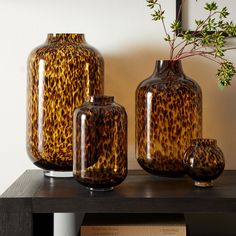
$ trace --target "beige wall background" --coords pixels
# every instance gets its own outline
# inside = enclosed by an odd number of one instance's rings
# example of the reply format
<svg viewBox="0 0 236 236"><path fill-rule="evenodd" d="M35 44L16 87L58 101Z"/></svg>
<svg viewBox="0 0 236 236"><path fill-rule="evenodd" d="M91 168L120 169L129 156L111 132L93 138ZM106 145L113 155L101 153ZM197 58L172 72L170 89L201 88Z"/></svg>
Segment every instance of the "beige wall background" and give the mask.
<svg viewBox="0 0 236 236"><path fill-rule="evenodd" d="M129 119L129 168L139 168L134 157L134 139L135 105L134 96L137 85L151 74L154 68L155 61L159 59L168 59L168 46L163 39L163 30L161 25L152 21L145 0L98 0L94 1L82 0L0 0L0 24L1 28L0 39L0 79L1 83L0 90L0 105L1 109L0 126L0 193L24 171L29 168L36 168L28 159L25 149L25 114L26 82L26 62L28 54L32 49L45 41L47 33L66 32L84 32L88 42L95 47L103 54L105 61L105 92L109 95L114 95L117 102L125 106ZM236 81L232 81L232 86L222 91L218 87L215 77L216 65L210 62L197 57L187 59L183 62L185 73L199 83L202 89L203 95L204 137L216 138L225 155L227 169L236 169L236 103ZM167 24L175 18L175 0L161 1L166 10ZM236 64L236 51L228 54L228 58ZM232 38L228 44L236 46L236 40Z"/></svg>

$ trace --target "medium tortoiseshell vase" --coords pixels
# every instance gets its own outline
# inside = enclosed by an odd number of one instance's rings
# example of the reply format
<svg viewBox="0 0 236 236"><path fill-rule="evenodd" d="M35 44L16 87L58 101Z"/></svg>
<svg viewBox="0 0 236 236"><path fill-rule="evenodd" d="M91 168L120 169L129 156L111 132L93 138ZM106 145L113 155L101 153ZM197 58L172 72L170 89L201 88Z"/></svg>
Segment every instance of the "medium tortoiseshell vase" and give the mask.
<svg viewBox="0 0 236 236"><path fill-rule="evenodd" d="M217 141L214 139L193 139L190 146L188 148L185 153L183 162L185 171L194 181L194 186L199 187L213 187L213 180L220 176L223 171L225 166L225 162L223 153L217 145Z"/></svg>
<svg viewBox="0 0 236 236"><path fill-rule="evenodd" d="M103 94L104 82L104 62L100 53L95 49L87 44L83 34L48 34L46 42L42 45L34 49L29 56L28 61L27 101L27 151L29 156L35 165L45 170L45 175L58 177L67 175L72 176L73 159L72 148L73 113L75 109L83 104L88 96L98 94Z"/></svg>
<svg viewBox="0 0 236 236"><path fill-rule="evenodd" d="M157 61L155 69L152 75L146 80L140 83L136 91L136 157L141 167L148 172L155 175L173 177L180 176L184 174L183 162L184 152L189 145L192 138L201 138L202 134L202 94L199 85L194 81L188 78L182 71L181 61L167 61Z"/></svg>
<svg viewBox="0 0 236 236"><path fill-rule="evenodd" d="M115 186L121 183L125 178L127 174L127 115L125 109L120 105L114 102L114 98L110 96L95 96L90 98L90 101L74 111L74 143L73 148L74 162L73 173L76 180L81 184L87 187L91 190L96 190L105 191L110 190Z"/></svg>

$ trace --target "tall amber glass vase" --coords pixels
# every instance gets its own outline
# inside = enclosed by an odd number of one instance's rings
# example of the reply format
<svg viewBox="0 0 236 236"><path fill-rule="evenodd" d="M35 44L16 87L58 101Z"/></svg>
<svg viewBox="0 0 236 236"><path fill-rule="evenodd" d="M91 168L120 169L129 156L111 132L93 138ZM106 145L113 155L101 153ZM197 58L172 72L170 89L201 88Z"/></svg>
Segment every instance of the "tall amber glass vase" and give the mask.
<svg viewBox="0 0 236 236"><path fill-rule="evenodd" d="M73 113L76 108L83 104L88 96L98 94L103 94L104 80L104 63L101 54L94 48L87 44L83 34L48 34L46 42L32 51L28 59L27 104L27 151L29 156L35 165L45 170L45 175L58 177L61 176L72 176L72 145Z"/></svg>
<svg viewBox="0 0 236 236"><path fill-rule="evenodd" d="M140 83L136 91L136 157L141 167L149 173L162 176L174 177L183 175L184 171L183 164L184 152L190 144L190 140L194 138L201 138L202 134L202 94L199 85L194 81L190 79L183 73L181 61L157 61L155 69L152 75L146 80Z"/></svg>

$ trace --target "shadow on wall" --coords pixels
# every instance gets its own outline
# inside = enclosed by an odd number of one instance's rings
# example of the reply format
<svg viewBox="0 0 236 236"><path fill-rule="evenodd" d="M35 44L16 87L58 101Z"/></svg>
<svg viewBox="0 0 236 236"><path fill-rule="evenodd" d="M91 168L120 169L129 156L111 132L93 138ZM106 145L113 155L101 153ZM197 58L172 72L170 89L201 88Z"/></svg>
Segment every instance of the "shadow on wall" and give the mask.
<svg viewBox="0 0 236 236"><path fill-rule="evenodd" d="M232 86L222 91L219 89L215 75L217 68L215 64L200 58L193 58L184 60L183 67L186 75L198 82L202 89L203 95L203 136L217 139L219 145L222 149L225 155L226 161L226 168L236 168L236 159L234 162L232 154L236 152L236 105L234 105L236 87L236 81L232 83ZM129 133L128 137L129 149L129 160L134 158L135 130L135 91L139 83L150 76L153 72L156 60L161 59L167 59L167 53L163 51L156 52L153 48L149 48L144 45L138 45L134 48L130 48L126 51L123 51L118 54L107 54L103 55L105 60L105 93L108 95L114 95L116 102L117 102L125 107L128 115ZM230 159L230 165L227 166L228 160Z"/></svg>

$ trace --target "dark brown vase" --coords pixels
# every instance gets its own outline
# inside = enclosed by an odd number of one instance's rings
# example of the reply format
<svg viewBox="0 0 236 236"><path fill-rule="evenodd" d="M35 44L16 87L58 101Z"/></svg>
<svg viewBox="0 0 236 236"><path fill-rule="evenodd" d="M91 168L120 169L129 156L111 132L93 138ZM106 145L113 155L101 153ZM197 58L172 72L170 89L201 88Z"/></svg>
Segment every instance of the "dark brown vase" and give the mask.
<svg viewBox="0 0 236 236"><path fill-rule="evenodd" d="M191 141L191 144L185 153L183 162L185 171L194 181L194 185L198 187L209 187L213 186L213 180L220 176L224 169L225 165L224 156L221 150L217 145L216 140L212 139L195 139Z"/></svg>
<svg viewBox="0 0 236 236"><path fill-rule="evenodd" d="M87 44L83 34L48 34L46 42L32 51L28 59L27 104L27 151L29 156L35 165L45 170L45 175L50 176L72 176L73 158L72 147L73 113L75 109L83 104L88 96L98 94L103 94L104 80L104 63L101 54L95 49Z"/></svg>
<svg viewBox="0 0 236 236"><path fill-rule="evenodd" d="M93 190L110 190L115 186L121 183L125 178L127 174L127 117L125 109L120 105L114 102L114 98L109 96L92 96L89 101L79 108L74 111L74 142L73 146L74 164L73 173L76 180L81 184Z"/></svg>
<svg viewBox="0 0 236 236"><path fill-rule="evenodd" d="M155 69L152 75L146 80L140 83L136 91L136 157L141 167L149 173L162 176L174 177L179 176L184 174L184 169L182 164L185 150L190 144L190 140L194 138L201 138L202 134L202 94L199 85L194 81L188 78L182 71L181 61L170 61L157 61Z"/></svg>

